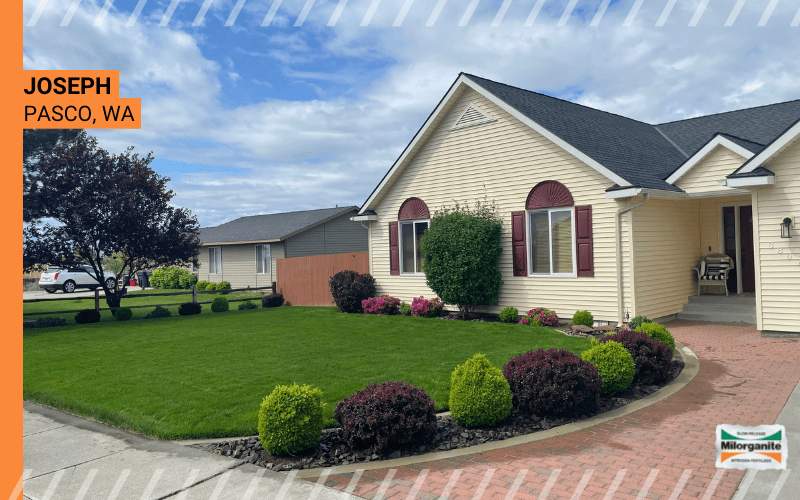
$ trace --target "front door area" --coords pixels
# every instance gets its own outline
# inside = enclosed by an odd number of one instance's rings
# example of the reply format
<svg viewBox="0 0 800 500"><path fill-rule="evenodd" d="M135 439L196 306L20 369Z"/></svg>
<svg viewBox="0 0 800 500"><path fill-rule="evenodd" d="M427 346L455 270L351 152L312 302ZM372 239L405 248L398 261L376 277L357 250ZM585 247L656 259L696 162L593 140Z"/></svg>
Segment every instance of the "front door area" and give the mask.
<svg viewBox="0 0 800 500"><path fill-rule="evenodd" d="M734 293L755 293L755 269L753 239L752 205L738 205L736 206L725 206L722 210L722 232L724 253L734 260L736 272L730 273L727 283L729 292Z"/></svg>

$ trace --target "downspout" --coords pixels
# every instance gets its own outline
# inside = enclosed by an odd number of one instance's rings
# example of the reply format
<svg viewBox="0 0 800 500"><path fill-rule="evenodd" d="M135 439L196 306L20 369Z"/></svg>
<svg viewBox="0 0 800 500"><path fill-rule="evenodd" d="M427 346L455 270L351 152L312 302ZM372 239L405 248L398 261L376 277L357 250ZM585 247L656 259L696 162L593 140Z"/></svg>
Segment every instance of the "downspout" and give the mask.
<svg viewBox="0 0 800 500"><path fill-rule="evenodd" d="M633 205L619 209L616 214L616 255L617 277L618 318L618 324L621 325L624 319L623 314L623 297L622 292L623 282L621 256L621 216L626 213L634 209L643 205L649 201L649 194L645 193L642 201ZM629 237L633 239L633 232L631 229ZM631 262L631 271L633 274L633 262Z"/></svg>

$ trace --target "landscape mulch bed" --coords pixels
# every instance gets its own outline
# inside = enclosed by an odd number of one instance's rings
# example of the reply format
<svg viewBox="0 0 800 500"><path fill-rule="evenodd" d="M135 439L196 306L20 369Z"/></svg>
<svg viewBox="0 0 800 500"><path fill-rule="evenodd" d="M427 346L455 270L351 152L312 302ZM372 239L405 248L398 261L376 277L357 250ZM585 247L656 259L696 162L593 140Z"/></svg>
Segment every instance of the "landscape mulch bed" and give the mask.
<svg viewBox="0 0 800 500"><path fill-rule="evenodd" d="M514 413L494 427L485 428L464 428L448 416L437 416L437 433L430 443L388 451L383 454L366 453L350 449L343 438L341 428L324 430L320 444L316 447L294 455L284 456L272 456L264 450L258 438L254 437L213 443L191 445L196 448L247 462L276 471L288 471L294 469L322 468L366 462L371 462L468 447L493 441L498 441L550 429L562 425L583 420L593 415L582 415L577 418L542 418ZM684 367L683 361L676 358L672 360L672 367L669 379L661 385L633 385L623 392L612 395L601 395L599 408L595 415L614 410L651 394L675 379Z"/></svg>

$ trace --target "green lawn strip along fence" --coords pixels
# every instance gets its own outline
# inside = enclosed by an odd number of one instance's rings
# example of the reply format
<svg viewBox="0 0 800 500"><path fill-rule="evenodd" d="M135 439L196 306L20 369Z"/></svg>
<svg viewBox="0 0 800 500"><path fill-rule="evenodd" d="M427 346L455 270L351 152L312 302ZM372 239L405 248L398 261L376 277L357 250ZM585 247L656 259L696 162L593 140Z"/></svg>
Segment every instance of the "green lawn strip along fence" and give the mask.
<svg viewBox="0 0 800 500"><path fill-rule="evenodd" d="M394 317L339 313L333 308L295 306L211 314L130 322L114 322L31 330L24 338L23 397L161 439L174 439L252 435L256 433L258 405L277 384L311 384L323 390L326 426L337 425L331 418L337 402L371 383L392 380L411 382L426 389L441 411L447 408L451 371L478 352L483 353L499 368L513 356L538 348L560 347L578 353L589 348L589 340L566 336L550 329L508 324L452 321L411 317Z"/></svg>

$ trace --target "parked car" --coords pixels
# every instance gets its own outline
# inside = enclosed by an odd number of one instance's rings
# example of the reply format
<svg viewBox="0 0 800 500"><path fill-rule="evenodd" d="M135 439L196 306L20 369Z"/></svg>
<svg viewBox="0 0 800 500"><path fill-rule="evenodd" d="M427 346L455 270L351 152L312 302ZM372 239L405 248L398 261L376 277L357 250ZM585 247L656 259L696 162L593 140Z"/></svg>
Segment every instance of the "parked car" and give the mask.
<svg viewBox="0 0 800 500"><path fill-rule="evenodd" d="M89 266L77 266L66 268L52 266L42 273L38 285L49 293L54 293L58 290L62 290L66 293L71 293L80 288L86 288L93 290L100 286L99 281L95 278L93 269ZM116 279L112 276L106 278L106 283L108 288L112 289L116 287Z"/></svg>

